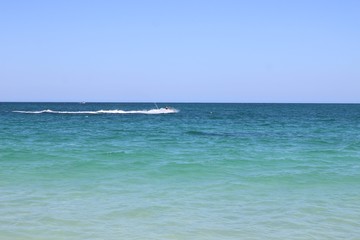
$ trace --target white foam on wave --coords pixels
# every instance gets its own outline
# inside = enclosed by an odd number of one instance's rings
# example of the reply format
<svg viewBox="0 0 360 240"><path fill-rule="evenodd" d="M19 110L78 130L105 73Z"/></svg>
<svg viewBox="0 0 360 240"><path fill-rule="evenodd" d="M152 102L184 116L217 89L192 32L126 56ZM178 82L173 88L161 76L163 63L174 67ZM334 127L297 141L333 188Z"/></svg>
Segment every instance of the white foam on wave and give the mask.
<svg viewBox="0 0 360 240"><path fill-rule="evenodd" d="M179 112L179 110L172 108L158 108L160 109L140 110L132 110L128 111L122 110L108 110L88 111L54 111L49 109L37 111L12 111L16 113L35 114L49 113L56 114L164 114L175 113Z"/></svg>

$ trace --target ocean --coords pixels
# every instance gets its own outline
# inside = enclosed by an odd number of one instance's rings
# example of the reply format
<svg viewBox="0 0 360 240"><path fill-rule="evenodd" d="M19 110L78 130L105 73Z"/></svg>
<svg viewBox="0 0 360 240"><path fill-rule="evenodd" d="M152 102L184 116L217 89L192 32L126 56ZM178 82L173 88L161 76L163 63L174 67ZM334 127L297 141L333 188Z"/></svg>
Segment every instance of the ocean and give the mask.
<svg viewBox="0 0 360 240"><path fill-rule="evenodd" d="M152 103L0 103L0 239L8 240L136 239L356 239L360 239L360 104L233 104L157 103L159 109Z"/></svg>

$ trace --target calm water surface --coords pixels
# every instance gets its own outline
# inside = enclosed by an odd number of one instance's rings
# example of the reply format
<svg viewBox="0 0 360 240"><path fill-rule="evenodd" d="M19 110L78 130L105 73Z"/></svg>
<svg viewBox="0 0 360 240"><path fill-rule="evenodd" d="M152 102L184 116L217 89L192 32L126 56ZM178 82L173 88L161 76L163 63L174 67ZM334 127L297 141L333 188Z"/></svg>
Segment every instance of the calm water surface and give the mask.
<svg viewBox="0 0 360 240"><path fill-rule="evenodd" d="M168 114L144 114L156 107L149 103L0 103L0 239L172 239L360 239L360 105L322 104L158 104L160 108L169 105L181 111Z"/></svg>

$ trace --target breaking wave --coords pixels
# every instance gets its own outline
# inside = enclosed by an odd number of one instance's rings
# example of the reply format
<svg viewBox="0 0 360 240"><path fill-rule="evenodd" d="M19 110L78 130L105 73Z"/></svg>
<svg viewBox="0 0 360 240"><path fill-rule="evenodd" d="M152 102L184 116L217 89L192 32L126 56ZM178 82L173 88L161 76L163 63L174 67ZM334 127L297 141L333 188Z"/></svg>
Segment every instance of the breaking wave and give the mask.
<svg viewBox="0 0 360 240"><path fill-rule="evenodd" d="M12 111L16 113L35 114L40 114L44 113L55 114L164 114L175 113L179 112L179 110L172 108L158 108L160 109L140 110L131 110L127 111L123 110L108 110L88 111L54 111L49 109L45 110L35 111Z"/></svg>

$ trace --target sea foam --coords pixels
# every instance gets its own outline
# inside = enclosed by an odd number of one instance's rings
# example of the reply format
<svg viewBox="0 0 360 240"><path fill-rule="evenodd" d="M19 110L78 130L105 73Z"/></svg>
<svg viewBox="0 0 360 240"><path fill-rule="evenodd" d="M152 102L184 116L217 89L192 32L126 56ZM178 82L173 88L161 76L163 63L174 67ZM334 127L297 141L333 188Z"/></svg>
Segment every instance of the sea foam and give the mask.
<svg viewBox="0 0 360 240"><path fill-rule="evenodd" d="M158 108L160 109L140 110L128 110L130 111L121 110L115 109L117 110L108 110L88 111L56 111L48 109L44 110L34 111L12 111L16 113L35 114L49 113L54 114L164 114L175 113L179 112L179 110L172 108Z"/></svg>

